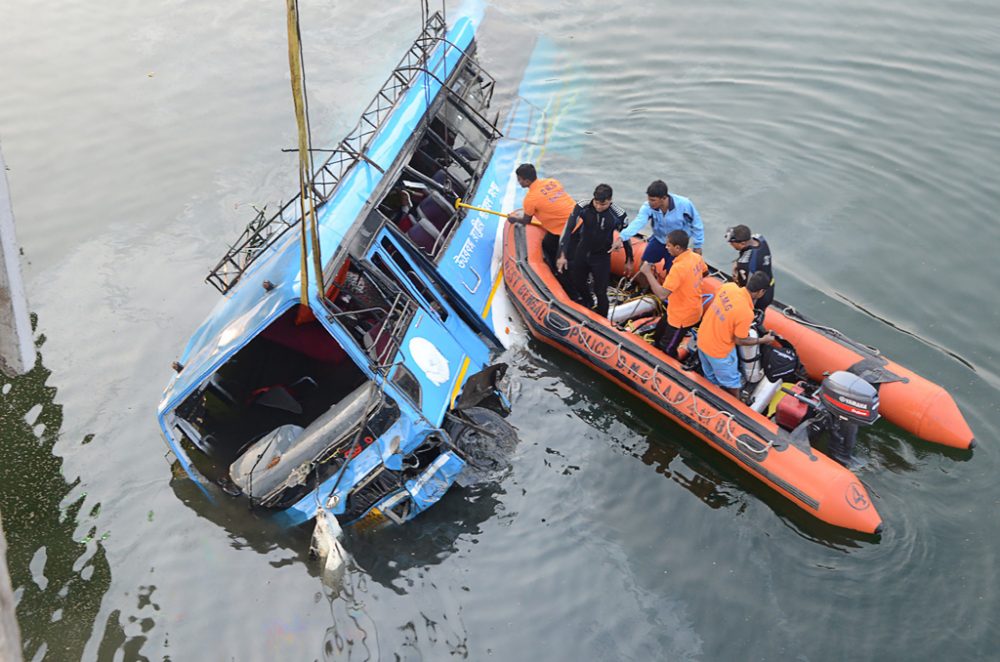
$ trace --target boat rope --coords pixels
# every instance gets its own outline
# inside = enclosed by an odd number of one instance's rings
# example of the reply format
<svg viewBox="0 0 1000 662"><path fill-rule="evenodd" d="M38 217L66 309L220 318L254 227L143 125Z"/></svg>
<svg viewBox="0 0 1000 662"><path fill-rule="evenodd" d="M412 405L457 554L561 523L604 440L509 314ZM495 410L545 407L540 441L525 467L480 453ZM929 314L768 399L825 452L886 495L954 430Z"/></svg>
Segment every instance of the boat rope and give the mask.
<svg viewBox="0 0 1000 662"><path fill-rule="evenodd" d="M696 391L691 391L690 394L695 414L707 423L721 415L727 419L725 427L726 432L730 440L750 451L757 454L766 454L769 449L773 447L774 441L772 440L764 444L762 448L758 449L750 445L741 438L736 436L732 429L732 424L734 420L734 414L730 412L717 409L716 413L708 416L703 415L699 409Z"/></svg>
<svg viewBox="0 0 1000 662"><path fill-rule="evenodd" d="M786 306L783 311L788 317L792 317L800 324L829 334L857 347L865 349L877 356L881 356L881 351L877 348L850 338L835 328L815 323L807 320L792 306Z"/></svg>
<svg viewBox="0 0 1000 662"><path fill-rule="evenodd" d="M624 368L639 379L644 384L651 381L654 392L661 396L675 408L681 406L690 395L695 415L707 424L719 416L725 417L726 421L724 429L727 435L732 442L755 454L764 455L775 445L773 440L764 443L763 448L755 448L734 433L732 425L735 418L733 413L721 410L706 416L699 409L696 391L681 390L681 397L675 401L669 399L668 394L658 389L656 383L659 366L655 364L652 375L642 375L621 359L622 344L620 341L613 350L602 355L597 352L590 344L586 335L580 331L588 328L583 321L566 326L565 333L576 329L582 345L592 355L600 360L610 362L612 357L616 357L615 365L619 370ZM545 317L548 323L548 316L551 311L552 302L541 298L530 292L526 292L527 296L533 300L542 303L546 306Z"/></svg>

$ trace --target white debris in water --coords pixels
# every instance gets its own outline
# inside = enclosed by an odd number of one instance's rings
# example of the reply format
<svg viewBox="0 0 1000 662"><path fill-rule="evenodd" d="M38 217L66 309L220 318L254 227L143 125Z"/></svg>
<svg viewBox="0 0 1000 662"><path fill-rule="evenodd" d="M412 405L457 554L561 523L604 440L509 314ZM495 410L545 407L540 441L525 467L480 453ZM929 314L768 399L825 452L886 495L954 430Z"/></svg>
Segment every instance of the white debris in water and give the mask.
<svg viewBox="0 0 1000 662"><path fill-rule="evenodd" d="M44 573L47 560L47 552L46 547L42 546L37 550L29 564L29 569L31 573L32 579L37 586L44 592L48 585L48 580Z"/></svg>
<svg viewBox="0 0 1000 662"><path fill-rule="evenodd" d="M323 569L322 576L324 584L333 587L339 586L347 561L347 552L341 543L342 529L336 517L323 508L319 508L315 521L315 527L310 550L322 564Z"/></svg>
<svg viewBox="0 0 1000 662"><path fill-rule="evenodd" d="M36 404L32 406L24 416L24 419L28 425L33 425L42 411L43 407L41 404Z"/></svg>

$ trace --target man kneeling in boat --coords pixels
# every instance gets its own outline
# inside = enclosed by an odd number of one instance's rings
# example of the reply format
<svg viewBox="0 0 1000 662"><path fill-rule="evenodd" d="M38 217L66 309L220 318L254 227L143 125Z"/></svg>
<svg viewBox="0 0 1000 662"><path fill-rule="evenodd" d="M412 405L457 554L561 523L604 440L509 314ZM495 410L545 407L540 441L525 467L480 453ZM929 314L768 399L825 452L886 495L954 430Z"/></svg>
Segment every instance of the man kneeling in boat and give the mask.
<svg viewBox="0 0 1000 662"><path fill-rule="evenodd" d="M625 227L627 216L623 210L612 202L613 189L607 184L600 184L595 188L592 200L576 204L563 230L559 245L559 256L556 263L558 272L563 273L569 265L571 279L576 290L578 303L594 310L603 317L607 317L609 306L607 290L609 282L612 244L615 232ZM624 244L626 260L625 267L626 276L631 273L633 254L630 244ZM577 236L572 264L567 257L573 235ZM593 290L592 295L588 285L588 276L592 276ZM598 301L595 308L592 303L594 295Z"/></svg>
<svg viewBox="0 0 1000 662"><path fill-rule="evenodd" d="M697 325L702 316L702 281L707 270L703 257L689 249L689 235L683 230L674 230L668 233L666 240L666 249L672 259L672 265L662 285L658 283L650 263L644 261L639 271L646 279L654 295L667 302L667 310L654 331L654 345L673 358L677 358L677 349L691 328Z"/></svg>
<svg viewBox="0 0 1000 662"><path fill-rule="evenodd" d="M698 331L698 350L703 373L709 381L726 389L738 399L741 382L736 346L761 345L771 343L775 337L769 332L759 338L750 338L749 333L754 317L754 301L764 296L770 283L770 277L760 270L750 276L745 287L732 283L726 283L718 289L709 308L705 314Z"/></svg>

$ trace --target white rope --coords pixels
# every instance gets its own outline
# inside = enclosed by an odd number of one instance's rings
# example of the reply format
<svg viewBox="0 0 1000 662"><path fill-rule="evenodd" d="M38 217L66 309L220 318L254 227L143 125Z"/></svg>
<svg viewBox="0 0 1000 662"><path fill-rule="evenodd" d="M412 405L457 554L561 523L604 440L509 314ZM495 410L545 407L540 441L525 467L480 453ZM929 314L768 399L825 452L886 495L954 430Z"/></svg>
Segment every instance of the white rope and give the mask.
<svg viewBox="0 0 1000 662"><path fill-rule="evenodd" d="M774 441L770 441L765 444L762 449L758 449L754 448L740 438L736 436L732 429L732 424L735 416L730 412L717 410L715 414L706 417L699 412L697 399L695 391L691 391L690 394L692 398L694 411L698 417L707 422L708 422L721 415L727 417L725 429L730 439L737 444L744 447L751 452L759 454L765 454L769 449L773 447Z"/></svg>
<svg viewBox="0 0 1000 662"><path fill-rule="evenodd" d="M754 448L740 438L736 436L732 428L734 416L731 412L717 410L715 414L706 417L699 411L696 391L681 390L682 395L680 399L675 402L670 400L667 394L656 389L655 378L658 374L658 366L654 366L654 370L652 376L643 376L622 360L621 351L623 345L619 342L611 353L601 355L590 345L585 334L581 333L583 329L587 328L582 321L574 325L569 325L567 333L575 328L582 344L591 355L604 361L610 361L612 357L616 356L615 366L619 369L624 368L637 377L645 384L652 378L653 390L671 404L675 408L680 406L690 394L696 416L706 422L710 422L721 415L726 417L725 431L731 441L745 448L750 452L763 455L774 445L773 440L766 443L762 449ZM526 294L533 299L546 305L546 316L551 310L552 302L544 300L529 292Z"/></svg>

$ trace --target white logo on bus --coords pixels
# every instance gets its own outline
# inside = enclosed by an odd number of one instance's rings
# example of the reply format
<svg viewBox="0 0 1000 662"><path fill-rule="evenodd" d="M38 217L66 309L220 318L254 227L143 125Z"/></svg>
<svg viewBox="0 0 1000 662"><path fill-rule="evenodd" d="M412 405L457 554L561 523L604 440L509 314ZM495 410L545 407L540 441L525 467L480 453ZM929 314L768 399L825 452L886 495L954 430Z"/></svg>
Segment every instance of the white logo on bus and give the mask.
<svg viewBox="0 0 1000 662"><path fill-rule="evenodd" d="M450 370L448 361L441 353L433 343L423 337L415 337L409 341L409 351L415 363L433 384L439 386L447 382L450 376Z"/></svg>

